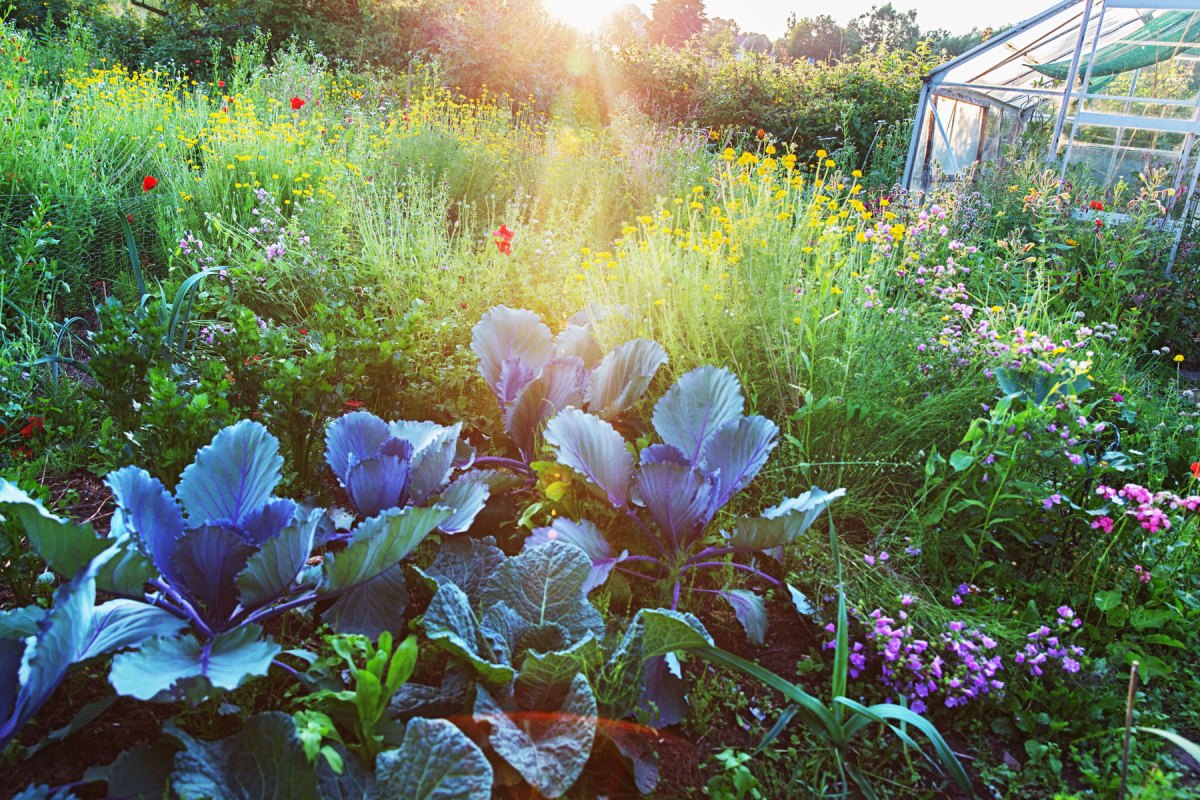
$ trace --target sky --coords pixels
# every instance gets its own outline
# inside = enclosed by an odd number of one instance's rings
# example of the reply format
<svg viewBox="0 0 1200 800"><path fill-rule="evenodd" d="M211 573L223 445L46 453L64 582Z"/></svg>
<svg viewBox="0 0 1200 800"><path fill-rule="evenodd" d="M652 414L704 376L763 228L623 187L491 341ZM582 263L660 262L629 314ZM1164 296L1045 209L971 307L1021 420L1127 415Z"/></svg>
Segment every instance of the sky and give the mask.
<svg viewBox="0 0 1200 800"><path fill-rule="evenodd" d="M799 18L827 14L844 24L854 17L869 10L873 4L881 5L888 0L843 0L837 3L821 3L799 0L706 0L705 5L708 16L730 18L736 21L743 31L763 33L774 39L786 32L786 21L791 12ZM953 33L964 33L975 27L997 26L1020 22L1052 4L1053 0L1008 0L994 5L973 0L892 0L894 6L900 10L917 9L917 22L924 30L943 28ZM630 0L543 0L552 13L584 30L594 29L607 14ZM654 0L632 0L649 14Z"/></svg>

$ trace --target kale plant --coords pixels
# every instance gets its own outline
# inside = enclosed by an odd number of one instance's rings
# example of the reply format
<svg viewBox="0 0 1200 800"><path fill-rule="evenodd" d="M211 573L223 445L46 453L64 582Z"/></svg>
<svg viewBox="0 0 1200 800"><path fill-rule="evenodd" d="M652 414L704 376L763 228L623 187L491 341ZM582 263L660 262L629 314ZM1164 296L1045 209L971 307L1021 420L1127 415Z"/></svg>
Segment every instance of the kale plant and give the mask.
<svg viewBox="0 0 1200 800"><path fill-rule="evenodd" d="M694 616L658 609L640 611L626 632L610 641L600 615L585 596L590 560L578 547L562 542L548 542L508 558L489 541L457 539L446 542L424 575L436 591L423 620L429 639L464 664L476 682L472 709L475 720L488 725L490 747L542 795L561 797L578 779L590 755L597 735L606 735L631 762L640 789L649 792L658 780L654 754L618 722L631 714L662 720L658 712L667 705L672 715L683 702L682 681L653 668L655 663L676 649L713 642ZM452 693L465 705L469 693L457 686ZM441 693L431 692L439 703L446 699Z"/></svg>

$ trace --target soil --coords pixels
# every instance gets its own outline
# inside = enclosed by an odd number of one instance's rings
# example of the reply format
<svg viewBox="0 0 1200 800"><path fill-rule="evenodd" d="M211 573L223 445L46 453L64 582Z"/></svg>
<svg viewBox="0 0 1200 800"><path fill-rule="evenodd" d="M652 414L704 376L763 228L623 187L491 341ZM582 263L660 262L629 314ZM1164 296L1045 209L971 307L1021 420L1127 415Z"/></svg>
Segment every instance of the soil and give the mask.
<svg viewBox="0 0 1200 800"><path fill-rule="evenodd" d="M88 768L107 765L128 748L157 739L162 724L175 712L172 706L147 703L129 698L118 698L112 705L89 724L65 739L42 749L31 757L4 768L6 781L0 785L0 797L8 798L27 785L61 786L80 781ZM103 671L94 670L72 672L34 719L21 733L17 741L28 747L55 730L67 725L84 706L111 694ZM91 784L73 791L82 800L104 797L103 784Z"/></svg>
<svg viewBox="0 0 1200 800"><path fill-rule="evenodd" d="M104 535L108 533L114 508L111 492L99 477L84 469L77 469L60 476L47 476L41 481L51 492L51 502L48 506L53 509L68 509L67 515L77 521L90 523L99 534Z"/></svg>

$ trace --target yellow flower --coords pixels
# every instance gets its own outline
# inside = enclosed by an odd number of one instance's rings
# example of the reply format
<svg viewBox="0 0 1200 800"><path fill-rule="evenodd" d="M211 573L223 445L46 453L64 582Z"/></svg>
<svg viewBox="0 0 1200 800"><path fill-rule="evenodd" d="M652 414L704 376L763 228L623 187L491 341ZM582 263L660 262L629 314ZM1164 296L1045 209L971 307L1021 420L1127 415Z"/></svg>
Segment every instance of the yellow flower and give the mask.
<svg viewBox="0 0 1200 800"><path fill-rule="evenodd" d="M823 149L819 149L816 154L817 158L823 159L827 157L827 152Z"/></svg>
<svg viewBox="0 0 1200 800"><path fill-rule="evenodd" d="M830 168L836 167L836 162L831 159L827 159L823 162L825 167Z"/></svg>
<svg viewBox="0 0 1200 800"><path fill-rule="evenodd" d="M1174 362L1178 363L1182 363L1184 361L1184 357L1182 354L1178 354L1174 356Z"/></svg>
<svg viewBox="0 0 1200 800"><path fill-rule="evenodd" d="M830 293L834 295L838 295L843 293L842 289L836 286L830 287Z"/></svg>

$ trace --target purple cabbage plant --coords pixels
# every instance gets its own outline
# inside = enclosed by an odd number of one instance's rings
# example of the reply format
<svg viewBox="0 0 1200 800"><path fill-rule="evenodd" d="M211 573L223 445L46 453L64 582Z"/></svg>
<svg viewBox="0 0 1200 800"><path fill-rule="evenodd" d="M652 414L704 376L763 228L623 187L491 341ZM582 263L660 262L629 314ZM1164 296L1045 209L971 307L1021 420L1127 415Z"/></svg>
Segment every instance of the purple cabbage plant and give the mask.
<svg viewBox="0 0 1200 800"><path fill-rule="evenodd" d="M635 405L644 395L658 369L668 360L665 350L656 342L635 337L605 354L596 336L592 319L585 311L574 316L556 337L533 311L500 306L490 309L473 328L471 348L478 358L478 369L498 401L504 420L504 428L523 458L519 460L491 457L481 459L479 466L502 466L529 475L529 465L541 450L545 425L557 412L569 407L583 408L605 420L614 420Z"/></svg>
<svg viewBox="0 0 1200 800"><path fill-rule="evenodd" d="M0 617L0 677L15 668L20 674L15 696L0 695L0 712L8 716L0 735L7 738L48 696L71 663L116 650L109 678L117 693L142 699L198 701L218 690L233 689L277 664L281 648L264 630L265 624L290 610L323 604L321 619L337 631L375 636L394 627L409 599L400 563L434 530L460 530L469 525L476 502L457 508L442 504L454 487L441 491L453 464L444 452L457 449L457 430L453 435L417 424L408 445L388 444L388 451L436 449L439 455L413 460L412 479L394 498L363 486L364 509L372 513L345 534L336 553L318 551L316 541L326 513L274 495L283 461L275 438L259 423L244 420L219 432L183 473L173 494L141 467L125 467L107 477L116 505L109 534L100 536L92 527L56 516L12 484L0 480L0 513L18 520L29 541L53 571L70 579L59 588L53 610L23 609ZM95 606L97 590L117 599ZM427 505L401 505L418 499ZM65 616L59 608L76 608Z"/></svg>
<svg viewBox="0 0 1200 800"><path fill-rule="evenodd" d="M525 460L480 459L475 463L530 471L528 465L547 445L559 463L579 473L599 498L620 513L641 535L645 553L615 552L599 528L589 520L558 519L553 526L534 530L527 547L559 539L580 547L593 560L586 591L603 584L615 568L635 578L667 583L672 610L679 607L681 593L694 571L733 567L781 589L785 584L738 557L767 555L779 558L783 547L805 532L823 510L845 490L827 492L814 487L753 517L736 517L731 531L714 538L708 530L718 512L754 479L777 444L779 428L761 415L746 416L740 383L730 371L706 365L685 374L655 405L651 423L661 441L642 450L636 463L623 436L612 423L637 403L668 356L659 344L645 339L631 339L603 356L589 314L576 315L556 337L533 312L498 306L489 311L473 329L472 349L479 358L479 370L499 402L506 430ZM763 644L767 626L764 598L749 589L689 589L716 593L730 603L752 642ZM786 587L799 610L812 607L796 588Z"/></svg>
<svg viewBox="0 0 1200 800"><path fill-rule="evenodd" d="M547 424L544 435L558 462L580 474L598 497L625 517L645 545L645 552L616 554L596 525L586 520L560 519L551 526L535 530L529 545L559 538L579 545L593 560L592 586L602 584L614 568L634 578L667 583L672 610L679 607L682 592L695 571L734 568L781 589L786 587L799 611L810 607L804 595L741 558L767 555L779 559L784 546L796 540L844 490L827 492L815 487L753 516L734 517L731 529L714 536L709 529L717 513L754 480L778 442L778 427L766 417L743 415L744 400L738 379L728 370L705 365L687 373L656 402L651 423L661 442L644 447L636 462L623 437L604 418L572 408L561 411ZM693 587L687 591L716 593L730 604L752 642L762 645L768 625L763 597L748 589L709 589Z"/></svg>

